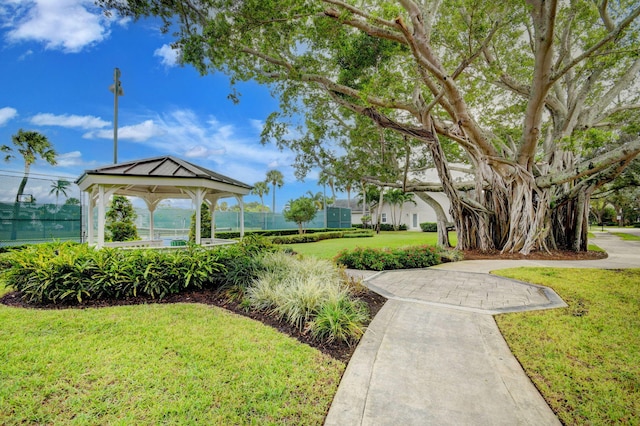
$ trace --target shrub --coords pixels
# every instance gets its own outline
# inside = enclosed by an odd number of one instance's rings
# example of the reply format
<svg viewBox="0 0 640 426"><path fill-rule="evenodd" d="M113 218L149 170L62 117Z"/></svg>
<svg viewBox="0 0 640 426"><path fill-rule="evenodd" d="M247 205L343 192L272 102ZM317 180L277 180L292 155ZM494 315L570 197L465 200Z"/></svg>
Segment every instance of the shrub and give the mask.
<svg viewBox="0 0 640 426"><path fill-rule="evenodd" d="M348 268L366 270L375 270L379 271L384 270L416 268L420 268L432 266L441 263L440 255L434 247L423 245L397 249L389 249L357 248L351 251L345 250L341 251L334 259L336 262Z"/></svg>
<svg viewBox="0 0 640 426"><path fill-rule="evenodd" d="M318 234L296 234L298 235L277 236L269 237L271 241L275 244L291 244L300 243L315 242L319 241Z"/></svg>
<svg viewBox="0 0 640 426"><path fill-rule="evenodd" d="M383 231L396 231L396 230L392 224L385 223L381 223L380 226L380 230ZM400 231L405 231L408 229L406 224L400 224L397 230Z"/></svg>
<svg viewBox="0 0 640 426"><path fill-rule="evenodd" d="M258 235L249 235L236 244L219 247L212 250L214 261L222 266L219 270L214 272L210 278L213 287L222 287L228 289L233 287L237 290L246 288L247 285L257 278L257 274L262 268L262 254L274 252L280 249L266 238Z"/></svg>
<svg viewBox="0 0 640 426"><path fill-rule="evenodd" d="M423 222L425 223L420 223L420 226L423 232L437 232L437 223L429 222Z"/></svg>
<svg viewBox="0 0 640 426"><path fill-rule="evenodd" d="M65 303L87 299L120 298L143 296L162 298L185 289L209 287L213 285L211 278L223 266L215 261L215 251L192 246L185 250L166 252L139 249L128 251L111 248L95 249L86 245L63 243L51 243L31 246L21 251L12 252L6 256L10 266L3 274L7 285L23 293L23 298L29 303Z"/></svg>
<svg viewBox="0 0 640 426"><path fill-rule="evenodd" d="M440 251L440 255L442 262L455 262L459 261L464 260L464 254L460 251L453 249L446 249L448 250L444 250Z"/></svg>
<svg viewBox="0 0 640 426"><path fill-rule="evenodd" d="M331 342L336 340L350 343L359 339L364 332L363 324L368 320L369 314L366 305L360 301L343 297L336 300L331 300L323 304L315 318L309 325L309 329L314 338Z"/></svg>
<svg viewBox="0 0 640 426"><path fill-rule="evenodd" d="M351 231L337 231L319 232L311 234L304 234L276 236L267 237L269 240L275 244L290 244L314 242L328 239L345 238L353 238L372 237L375 233L370 230L353 230Z"/></svg>
<svg viewBox="0 0 640 426"><path fill-rule="evenodd" d="M302 330L306 328L313 331L317 338L350 341L359 338L368 315L352 307L347 306L351 301L350 287L344 283L344 274L328 261L314 258L301 259L281 253L266 254L263 259L264 269L258 274L259 278L246 290L247 297L254 309L264 310ZM322 319L318 325L312 325L317 319L317 315L324 310L333 311L324 307L328 304L339 304L342 310L354 310L361 314L360 316L353 314L344 316L351 319L352 324L343 323L337 331L327 330L330 319ZM338 302L343 299L350 302Z"/></svg>
<svg viewBox="0 0 640 426"><path fill-rule="evenodd" d="M373 237L375 234L373 230L365 229L361 230L345 232L342 238L364 238Z"/></svg>

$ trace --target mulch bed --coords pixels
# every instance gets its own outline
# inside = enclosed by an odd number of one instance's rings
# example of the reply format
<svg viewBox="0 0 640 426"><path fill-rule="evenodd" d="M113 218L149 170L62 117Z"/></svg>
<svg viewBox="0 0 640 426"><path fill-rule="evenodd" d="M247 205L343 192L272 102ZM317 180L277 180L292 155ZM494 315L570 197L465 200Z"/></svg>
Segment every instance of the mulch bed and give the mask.
<svg viewBox="0 0 640 426"><path fill-rule="evenodd" d="M553 251L549 252L543 251L539 251L533 252L526 256L519 253L501 253L498 251L483 252L479 251L463 251L464 256L464 260L500 259L513 260L593 260L602 259L607 257L607 252L601 252L591 251L583 252L561 251Z"/></svg>
<svg viewBox="0 0 640 426"><path fill-rule="evenodd" d="M347 363L355 350L355 346L337 342L329 343L315 341L309 335L286 323L278 320L262 312L245 311L237 302L227 300L220 292L211 290L201 290L172 295L161 300L144 297L140 297L117 300L90 300L74 304L51 304L39 305L24 303L19 292L8 293L0 299L0 303L15 307L43 309L79 309L157 303L199 303L216 306L259 321L304 343L309 345L334 358ZM475 251L464 251L464 260L493 259L574 260L590 260L606 258L606 252L584 252L580 253L559 251L549 253L545 252L535 252L525 256L515 253L500 254L499 252L491 253ZM366 292L358 297L368 305L372 319L386 302L385 298L371 291Z"/></svg>

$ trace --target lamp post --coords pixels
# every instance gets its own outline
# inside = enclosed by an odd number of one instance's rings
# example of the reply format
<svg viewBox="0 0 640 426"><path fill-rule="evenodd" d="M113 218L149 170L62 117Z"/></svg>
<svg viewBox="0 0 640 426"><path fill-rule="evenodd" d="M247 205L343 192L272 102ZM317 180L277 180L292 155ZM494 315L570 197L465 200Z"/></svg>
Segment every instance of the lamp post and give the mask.
<svg viewBox="0 0 640 426"><path fill-rule="evenodd" d="M117 164L117 142L118 120L118 97L124 95L124 93L119 79L121 75L119 68L114 68L114 84L110 85L109 89L114 95L114 153L114 164Z"/></svg>

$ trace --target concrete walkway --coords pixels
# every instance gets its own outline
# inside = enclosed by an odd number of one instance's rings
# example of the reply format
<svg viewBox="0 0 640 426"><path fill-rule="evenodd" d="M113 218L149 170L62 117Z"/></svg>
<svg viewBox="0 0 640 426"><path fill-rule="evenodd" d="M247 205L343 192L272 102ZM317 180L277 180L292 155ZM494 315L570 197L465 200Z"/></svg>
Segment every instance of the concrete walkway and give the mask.
<svg viewBox="0 0 640 426"><path fill-rule="evenodd" d="M390 299L371 322L346 370L324 425L556 425L560 423L511 353L500 333L493 318L493 314L567 306L551 289L485 274L491 270L521 266L617 268L640 267L640 242L626 242L606 233L599 233L594 242L609 253L609 258L603 260L574 262L550 261L467 261L445 264L435 268L382 272L350 271L364 277L366 286Z"/></svg>

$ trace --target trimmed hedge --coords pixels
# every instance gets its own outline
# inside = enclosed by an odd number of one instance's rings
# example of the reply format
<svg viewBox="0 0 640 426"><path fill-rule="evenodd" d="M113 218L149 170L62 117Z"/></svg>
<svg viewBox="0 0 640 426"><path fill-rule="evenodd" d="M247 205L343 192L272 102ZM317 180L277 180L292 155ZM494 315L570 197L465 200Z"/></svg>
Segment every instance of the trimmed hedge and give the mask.
<svg viewBox="0 0 640 426"><path fill-rule="evenodd" d="M308 234L301 234L267 237L270 241L276 244L287 244L304 243L315 242L328 239L345 238L373 237L373 232L366 230L367 231L342 231L320 232Z"/></svg>
<svg viewBox="0 0 640 426"><path fill-rule="evenodd" d="M296 235L299 234L298 229L284 229L280 230L265 230L245 231L245 236L253 235L265 237L276 236ZM353 230L353 226L352 228L313 228L304 230L306 234L310 234L324 232L344 232ZM237 239L241 237L239 231L215 231L216 238L229 239Z"/></svg>
<svg viewBox="0 0 640 426"><path fill-rule="evenodd" d="M357 248L353 250L343 250L333 259L339 264L343 265L347 268L365 270L375 270L377 271L399 269L423 268L442 263L441 257L436 248L431 246L422 245L396 249Z"/></svg>
<svg viewBox="0 0 640 426"><path fill-rule="evenodd" d="M373 224L366 227L364 225L360 224L352 224L353 229L354 228L375 230L377 224ZM380 230L383 231L395 231L393 225L386 223L382 223L384 224L380 224ZM408 228L406 224L402 224L400 225L399 226L398 231L404 231L408 230Z"/></svg>
<svg viewBox="0 0 640 426"><path fill-rule="evenodd" d="M420 223L420 226L423 232L437 232L437 223L429 222L423 222L425 223Z"/></svg>
<svg viewBox="0 0 640 426"><path fill-rule="evenodd" d="M260 242L254 238L239 244L210 249L192 245L183 250L163 251L142 249L128 250L113 248L94 249L85 244L65 243L53 243L34 245L21 250L4 254L2 259L9 267L2 272L5 284L21 292L24 300L30 303L74 303L89 299L120 299L139 296L162 298L185 290L211 288L218 288L230 280L235 283L253 279L256 267L251 261L259 253L269 249L269 244Z"/></svg>

